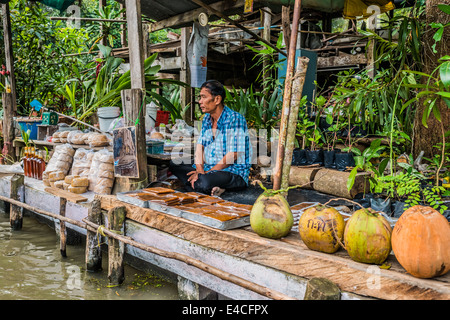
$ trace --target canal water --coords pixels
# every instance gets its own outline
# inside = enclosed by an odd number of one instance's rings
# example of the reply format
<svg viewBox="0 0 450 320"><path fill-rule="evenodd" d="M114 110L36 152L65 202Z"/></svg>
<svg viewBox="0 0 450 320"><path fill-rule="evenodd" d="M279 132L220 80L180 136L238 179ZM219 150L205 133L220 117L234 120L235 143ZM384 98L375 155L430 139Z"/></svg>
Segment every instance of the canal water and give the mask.
<svg viewBox="0 0 450 320"><path fill-rule="evenodd" d="M22 231L11 231L8 214L0 213L0 300L141 300L179 300L176 284L161 277L136 270L129 265L125 265L125 280L122 285L114 287L108 287L107 270L107 253L103 253L103 271L96 273L85 272L85 245L67 245L67 257L62 257L59 248L59 240L54 230L47 225L37 221L34 217L24 216Z"/></svg>

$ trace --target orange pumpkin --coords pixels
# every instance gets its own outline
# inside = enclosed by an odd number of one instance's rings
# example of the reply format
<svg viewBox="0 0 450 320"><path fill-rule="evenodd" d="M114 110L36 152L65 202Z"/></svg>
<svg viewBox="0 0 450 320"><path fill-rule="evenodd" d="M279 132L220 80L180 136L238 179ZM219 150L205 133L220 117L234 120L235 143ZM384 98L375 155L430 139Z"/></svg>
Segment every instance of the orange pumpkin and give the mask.
<svg viewBox="0 0 450 320"><path fill-rule="evenodd" d="M445 217L431 207L416 205L406 210L400 217L395 225L391 240L394 253L398 261L407 272L416 277L423 278L431 278L437 276L443 275L450 270L450 225Z"/></svg>

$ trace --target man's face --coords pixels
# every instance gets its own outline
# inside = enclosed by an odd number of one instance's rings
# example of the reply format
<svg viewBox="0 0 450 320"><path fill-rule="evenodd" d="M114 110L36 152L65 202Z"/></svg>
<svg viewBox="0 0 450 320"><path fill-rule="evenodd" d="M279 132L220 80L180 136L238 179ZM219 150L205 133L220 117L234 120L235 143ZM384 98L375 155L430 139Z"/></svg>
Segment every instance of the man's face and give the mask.
<svg viewBox="0 0 450 320"><path fill-rule="evenodd" d="M199 104L200 108L203 113L210 113L214 111L221 103L221 96L213 96L208 89L204 88L202 88L200 92L200 97Z"/></svg>

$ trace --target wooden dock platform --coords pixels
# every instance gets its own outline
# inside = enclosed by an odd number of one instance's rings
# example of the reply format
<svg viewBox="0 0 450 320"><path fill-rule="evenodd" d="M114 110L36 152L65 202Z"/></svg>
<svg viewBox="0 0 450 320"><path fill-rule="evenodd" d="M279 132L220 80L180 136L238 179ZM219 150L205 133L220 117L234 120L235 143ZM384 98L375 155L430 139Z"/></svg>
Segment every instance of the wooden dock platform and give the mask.
<svg viewBox="0 0 450 320"><path fill-rule="evenodd" d="M388 259L389 269L383 269L378 266L359 263L351 260L343 248L333 255L310 250L304 245L297 232L292 232L286 237L280 240L273 240L260 237L248 227L224 231L181 218L146 208L142 208L119 201L115 195L99 196L102 209L107 210L115 207L124 206L126 210L125 235L140 243L168 252L188 256L214 268L296 299L304 299L306 288L309 280L315 278L326 278L338 286L343 300L359 299L414 300L450 300L450 274L432 279L418 279L406 273L391 253ZM125 245L125 253L177 275L180 283L187 282L231 299L267 299L267 297L207 272L185 262L160 256L129 245ZM20 191L20 199L29 205L56 213L59 209L59 197L48 193L40 181L26 178L24 190ZM93 194L85 194L87 202L67 202L66 217L80 221L87 216L90 204L93 198ZM10 195L10 177L2 177L0 181L0 195L5 197ZM87 234L85 229L66 223L66 227L83 234Z"/></svg>

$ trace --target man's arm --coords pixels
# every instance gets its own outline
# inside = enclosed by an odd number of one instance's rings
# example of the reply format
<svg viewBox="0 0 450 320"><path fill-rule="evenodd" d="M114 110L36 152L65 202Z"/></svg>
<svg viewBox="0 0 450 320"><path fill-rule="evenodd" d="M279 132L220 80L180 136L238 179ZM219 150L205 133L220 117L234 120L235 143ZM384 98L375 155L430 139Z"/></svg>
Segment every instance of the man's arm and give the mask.
<svg viewBox="0 0 450 320"><path fill-rule="evenodd" d="M204 146L201 144L197 144L195 153L194 157L194 161L196 168L197 173L205 173L204 170L204 158L203 154L204 150Z"/></svg>
<svg viewBox="0 0 450 320"><path fill-rule="evenodd" d="M212 167L209 171L220 170L224 169L230 166L235 163L236 159L237 161L238 153L236 152L228 152L217 164Z"/></svg>

